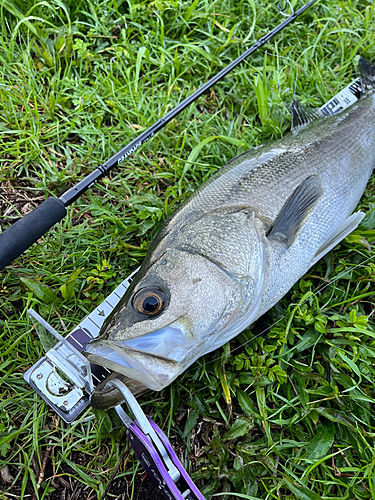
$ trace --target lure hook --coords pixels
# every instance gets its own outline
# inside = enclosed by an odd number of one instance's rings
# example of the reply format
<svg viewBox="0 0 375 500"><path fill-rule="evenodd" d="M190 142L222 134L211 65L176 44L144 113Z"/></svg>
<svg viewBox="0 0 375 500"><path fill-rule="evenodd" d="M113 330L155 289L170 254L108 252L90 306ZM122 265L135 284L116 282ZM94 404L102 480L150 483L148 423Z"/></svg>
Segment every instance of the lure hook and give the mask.
<svg viewBox="0 0 375 500"><path fill-rule="evenodd" d="M284 0L284 5L282 8L281 6L279 1L278 0L277 7L279 11L283 16L288 17L291 15L293 15L295 11L294 10L293 6L291 4L290 0ZM290 10L290 13L286 13L287 8L291 9Z"/></svg>

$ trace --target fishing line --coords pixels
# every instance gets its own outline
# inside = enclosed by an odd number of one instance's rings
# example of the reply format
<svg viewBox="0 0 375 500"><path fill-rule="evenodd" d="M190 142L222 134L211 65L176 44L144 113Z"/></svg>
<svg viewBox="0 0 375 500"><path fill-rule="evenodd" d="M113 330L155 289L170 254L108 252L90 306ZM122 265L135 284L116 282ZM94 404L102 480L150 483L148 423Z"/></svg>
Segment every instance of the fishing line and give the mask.
<svg viewBox="0 0 375 500"><path fill-rule="evenodd" d="M288 17L288 16L293 14L294 13L294 9L289 0L284 0L285 4L284 7L282 7L280 6L280 2L277 3L277 7L279 11L283 16ZM290 10L290 14L288 14L285 12L287 8L287 6Z"/></svg>
<svg viewBox="0 0 375 500"><path fill-rule="evenodd" d="M78 111L83 111L91 106L95 106L100 100L104 100L108 98L117 95L121 91L128 89L128 87L134 85L136 82L141 83L144 78L151 77L153 73L158 73L169 66L174 64L175 60L169 60L163 65L150 70L149 72L145 73L137 79L133 79L122 86L107 93L107 94L100 98L96 97L95 101L91 102L81 102L85 100L85 95L82 95L79 99L82 105L79 105L65 115L59 115L68 120L75 115ZM133 97L127 96L130 104L133 103L134 105L140 103ZM174 83L172 83L172 88L178 81L185 73L180 73L175 79ZM153 62L144 58L141 65L145 62L156 66L156 62ZM170 73L160 73L158 76L170 77ZM179 55L187 55L194 51L192 49L188 49L185 53ZM94 91L101 89L94 87L89 88ZM95 96L95 92L93 92L86 97ZM217 66L225 66L217 61ZM243 62L250 64L248 60ZM196 47L200 47L197 43ZM160 97L164 97L161 93ZM193 42L191 45L195 45ZM177 44L176 47L171 48L177 48Z"/></svg>
<svg viewBox="0 0 375 500"><path fill-rule="evenodd" d="M286 17L289 17L295 13L295 11L289 0L284 0L285 4L282 8L279 1L277 4L277 8L280 14ZM133 85L136 81L140 82L146 77L150 76L151 72L145 74L137 80L135 79L131 81L119 88L105 95L102 99L105 99L110 96L113 96L122 90L126 89L129 85ZM163 65L152 70L153 71L157 72L164 69L169 65L173 65L175 60L170 60ZM87 103L82 106L81 111L87 108L91 105L96 104L95 103ZM69 118L73 116L77 110L77 108L71 111L66 117ZM190 54L194 50L189 48L185 54ZM245 59L244 61L247 65L251 65L249 61ZM290 11L289 15L286 13L287 7ZM152 64L156 64L149 60L150 61L144 60ZM243 40L239 40L241 44L245 43ZM208 17L214 15L214 13L210 13ZM138 102L134 98L134 103ZM181 75L180 75L175 79L177 80ZM171 76L166 74L163 76ZM97 103L99 99L98 98L96 101Z"/></svg>
<svg viewBox="0 0 375 500"><path fill-rule="evenodd" d="M375 258L375 255L373 255L353 267L349 269L339 276L334 279L330 282L320 288L317 288L312 292L314 296L319 294L327 288L332 285L337 281L341 279L346 275L358 268L364 265L369 261ZM240 349L259 337L270 331L270 329L288 317L288 314L285 314L271 325L247 341L240 345L230 350L230 354ZM222 354L222 355L218 357L211 360L204 364L206 366L214 362L223 358L226 354ZM302 302L298 304L299 307L307 302L311 296L309 296ZM201 366L203 369L203 364Z"/></svg>
<svg viewBox="0 0 375 500"><path fill-rule="evenodd" d="M107 94L100 98L96 97L95 101L91 102L83 102L85 97L84 95L79 98L81 105L78 106L65 115L59 115L64 119L68 120L80 111L84 111L99 102L99 100L103 101L109 97L115 97L121 91L128 89L128 87L133 85L137 82L140 83L143 79L148 78L154 73L157 73L174 64L174 60L169 60L163 65L143 74L140 78L131 80L124 85L107 93ZM294 14L294 10L289 1L290 0L285 0L285 6L281 7L279 2L276 4L279 11L283 16L288 17ZM175 85L184 73L182 73L176 77L171 86L175 86ZM100 163L98 159L89 152L85 153L92 159ZM127 96L128 99L130 97L129 102L136 104L138 101L133 97ZM157 65L150 60L144 59L142 65L146 62L150 63L150 65ZM98 88L91 88L94 92L90 93L89 98L94 94L95 95L95 90L101 90ZM188 49L183 55L187 55L194 51L192 49ZM160 73L159 76L170 77L171 75L167 73L164 74ZM290 8L290 14L285 13L287 6ZM250 65L250 61L244 60L248 66ZM224 65L223 64L218 64L219 67ZM241 39L240 43L244 43ZM208 15L211 16L213 12Z"/></svg>
<svg viewBox="0 0 375 500"><path fill-rule="evenodd" d="M137 79L133 79L122 86L109 92L99 99L95 94L100 90L98 87L91 87L92 92L88 95L81 95L78 99L80 103L79 105L66 114L59 113L62 119L67 121L79 112L85 111L91 106L95 106L99 101L103 101L108 98L117 96L119 92L126 90L137 82L141 83L143 79L150 78L154 73L156 74L161 73L157 76L167 78L172 75L165 73L163 75L162 71L168 67L174 64L174 60L168 60L164 65L156 67L145 73ZM180 73L174 80L169 88L166 96L162 96L160 98L167 97L171 87L173 88L184 74L185 73ZM123 98L127 101L126 105L136 104L139 102L133 97L129 95ZM100 160L90 152L86 150L85 154L92 160L100 164ZM281 14L287 17L289 16L285 14L286 6L281 8L278 3L278 9ZM156 63L144 58L142 61L142 67L145 62L156 66ZM85 96L88 100L93 94L96 99L92 102L85 102ZM184 56L194 52L193 49L187 49L187 51L183 54ZM248 60L244 60L248 66L251 64ZM181 103L182 95L180 99L175 105ZM224 64L219 64L217 60L217 65L224 67ZM294 12L293 8L291 7L291 16ZM137 130L131 135L137 135ZM145 124L143 128L147 128L147 124ZM285 1L290 5L288 0ZM213 14L214 13L210 13L209 17ZM244 43L241 39L240 43ZM117 119L115 115L113 119ZM73 151L77 151L75 147ZM168 104L165 108L168 109Z"/></svg>
<svg viewBox="0 0 375 500"><path fill-rule="evenodd" d="M108 175L109 171L118 166L182 112L226 76L245 59L267 43L276 35L318 1L310 0L308 2L258 40L238 57L212 77L178 104L141 133L136 135L134 139L102 164L97 167L58 198L52 197L47 198L43 203L13 224L0 234L0 269L4 268L25 251L58 222L62 220L67 214L67 208L97 182Z"/></svg>

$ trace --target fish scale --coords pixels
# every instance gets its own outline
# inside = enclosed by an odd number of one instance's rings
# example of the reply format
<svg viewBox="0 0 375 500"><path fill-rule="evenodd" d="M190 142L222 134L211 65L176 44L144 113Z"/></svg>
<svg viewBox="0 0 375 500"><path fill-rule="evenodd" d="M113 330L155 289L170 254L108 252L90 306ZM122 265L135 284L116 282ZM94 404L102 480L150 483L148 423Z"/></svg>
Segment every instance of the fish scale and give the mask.
<svg viewBox="0 0 375 500"><path fill-rule="evenodd" d="M318 120L307 128L300 130L296 136L281 139L269 145L241 156L241 162L232 166L232 162L215 174L209 185L204 185L188 199L187 203L175 217L171 219L166 230L185 223L184 218L189 219L189 212L194 211L202 213L219 208L229 208L237 206L245 206L257 210L273 221L290 194L308 174L328 174L336 184L336 173L347 176L347 182L355 181L362 169L360 165L357 166L358 174L354 170L350 172L336 166L337 155L345 147L344 160L347 159L348 151L357 156L361 155L361 148L355 146L359 141L366 143L366 126L373 117L373 95L360 101L345 113L350 122L343 131L335 131L336 126L343 122L343 116L339 115ZM369 142L373 141L375 126L368 128ZM354 130L361 130L361 138L351 132ZM370 144L367 161L373 156ZM352 192L355 199L359 198L355 188ZM364 170L368 172L372 169L364 166ZM365 154L360 162L366 162ZM336 189L341 187L335 184Z"/></svg>
<svg viewBox="0 0 375 500"><path fill-rule="evenodd" d="M375 165L375 106L373 68L366 75L369 65L361 60L362 86L368 88L362 98L340 113L342 96L347 99L347 92L330 101L320 112L306 110L297 100L292 102L294 128L290 134L274 142L243 153L224 166L194 193L167 221L153 242L139 272L123 297L103 326L98 340L91 342L86 349L89 360L137 380L153 390L161 390L200 356L222 345L239 333L275 304L315 262L333 248L357 227L364 215L360 211L352 215ZM143 307L158 303L155 311ZM358 93L360 84L352 88Z"/></svg>
<svg viewBox="0 0 375 500"><path fill-rule="evenodd" d="M252 233L248 229L248 225L252 218L252 213L246 209L235 213L225 214L219 214L215 213L201 219L192 224L189 224L184 232L179 232L176 237L175 244L177 248L187 251L199 253L219 265L224 270L241 279L249 275L249 261L245 259L241 256L249 254L254 244L251 237ZM253 237L258 237L253 234Z"/></svg>

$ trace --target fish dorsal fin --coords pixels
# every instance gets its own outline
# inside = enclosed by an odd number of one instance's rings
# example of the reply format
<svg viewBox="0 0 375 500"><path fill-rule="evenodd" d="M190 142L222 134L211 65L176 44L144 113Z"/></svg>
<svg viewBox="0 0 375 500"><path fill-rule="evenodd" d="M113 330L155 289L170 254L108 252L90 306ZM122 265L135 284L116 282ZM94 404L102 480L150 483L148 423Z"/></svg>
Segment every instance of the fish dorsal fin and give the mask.
<svg viewBox="0 0 375 500"><path fill-rule="evenodd" d="M365 214L362 212L356 212L346 219L336 232L327 240L318 251L315 256L311 264L313 265L338 244L353 231L355 230L363 218Z"/></svg>
<svg viewBox="0 0 375 500"><path fill-rule="evenodd" d="M320 177L315 175L307 178L297 187L293 193L285 203L276 219L274 224L268 235L270 238L275 237L280 237L284 239L288 248L292 244L303 222L312 208L316 205L323 193Z"/></svg>
<svg viewBox="0 0 375 500"><path fill-rule="evenodd" d="M358 69L361 82L364 89L375 89L375 65L371 64L370 62L362 57L360 57L358 64Z"/></svg>
<svg viewBox="0 0 375 500"><path fill-rule="evenodd" d="M304 127L310 123L319 116L321 116L320 110L310 109L303 105L297 98L293 98L293 99L290 105L290 109L292 117L292 125L291 127L292 131L298 130Z"/></svg>

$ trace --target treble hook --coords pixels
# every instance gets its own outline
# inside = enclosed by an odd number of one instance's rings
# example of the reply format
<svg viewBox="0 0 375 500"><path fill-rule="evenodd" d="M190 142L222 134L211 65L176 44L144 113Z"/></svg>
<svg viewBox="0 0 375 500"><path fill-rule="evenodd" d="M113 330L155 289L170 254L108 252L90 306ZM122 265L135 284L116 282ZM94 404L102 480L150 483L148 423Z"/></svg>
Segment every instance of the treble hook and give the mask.
<svg viewBox="0 0 375 500"><path fill-rule="evenodd" d="M284 0L285 3L283 8L281 8L280 3L278 0L277 7L278 9L281 14L286 17L290 17L289 16L294 14L294 10L292 4L291 6L290 0ZM291 12L290 14L285 13L285 11L287 8L288 7L289 7Z"/></svg>

